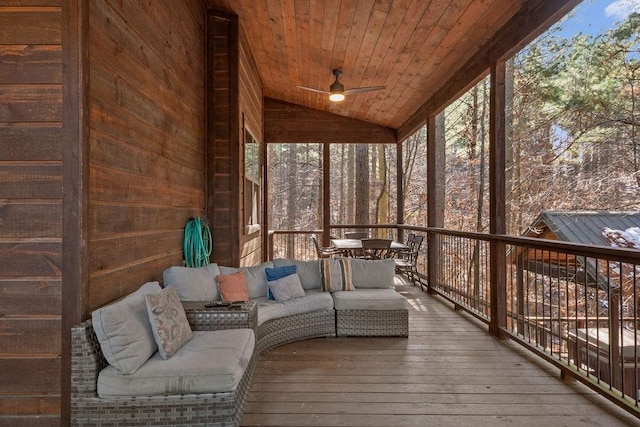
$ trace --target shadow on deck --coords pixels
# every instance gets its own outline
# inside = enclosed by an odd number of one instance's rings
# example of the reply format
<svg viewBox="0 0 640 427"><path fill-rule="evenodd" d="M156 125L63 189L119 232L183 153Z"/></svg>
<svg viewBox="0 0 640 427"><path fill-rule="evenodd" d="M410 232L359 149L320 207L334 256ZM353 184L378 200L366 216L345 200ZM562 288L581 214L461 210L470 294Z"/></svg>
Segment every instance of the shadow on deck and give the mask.
<svg viewBox="0 0 640 427"><path fill-rule="evenodd" d="M410 304L410 338L326 338L303 341L279 347L262 356L257 369L242 425L249 426L440 426L611 426L640 425L639 420L579 383L562 381L558 370L510 341L501 341L487 334L485 325L464 313L454 311L451 305L420 291L416 286L398 285L397 290L408 297Z"/></svg>

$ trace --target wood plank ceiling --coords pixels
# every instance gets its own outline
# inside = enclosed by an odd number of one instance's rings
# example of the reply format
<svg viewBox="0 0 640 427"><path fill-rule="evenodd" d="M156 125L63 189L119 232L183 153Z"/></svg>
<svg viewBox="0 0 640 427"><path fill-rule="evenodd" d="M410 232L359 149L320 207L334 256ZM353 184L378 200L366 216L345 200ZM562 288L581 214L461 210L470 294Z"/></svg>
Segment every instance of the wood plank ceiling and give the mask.
<svg viewBox="0 0 640 427"><path fill-rule="evenodd" d="M238 0L210 0L211 8L237 14L242 29L247 37L262 80L265 96L397 129L450 77L503 25L524 5L524 0ZM331 71L336 68L343 70L341 81L346 89L367 86L385 86L385 90L351 95L342 103L331 103L326 95L297 89L296 85L309 86L327 90L334 79Z"/></svg>

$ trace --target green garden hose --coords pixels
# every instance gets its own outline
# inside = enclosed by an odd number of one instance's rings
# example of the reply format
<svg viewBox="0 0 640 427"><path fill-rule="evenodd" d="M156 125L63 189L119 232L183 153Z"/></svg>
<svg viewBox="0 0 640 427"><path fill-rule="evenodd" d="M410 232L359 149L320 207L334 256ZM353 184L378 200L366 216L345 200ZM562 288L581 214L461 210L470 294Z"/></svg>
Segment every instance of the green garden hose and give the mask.
<svg viewBox="0 0 640 427"><path fill-rule="evenodd" d="M209 257L212 251L212 238L209 226L203 223L199 217L195 217L188 221L185 227L183 248L185 263L186 267L201 267L209 264Z"/></svg>

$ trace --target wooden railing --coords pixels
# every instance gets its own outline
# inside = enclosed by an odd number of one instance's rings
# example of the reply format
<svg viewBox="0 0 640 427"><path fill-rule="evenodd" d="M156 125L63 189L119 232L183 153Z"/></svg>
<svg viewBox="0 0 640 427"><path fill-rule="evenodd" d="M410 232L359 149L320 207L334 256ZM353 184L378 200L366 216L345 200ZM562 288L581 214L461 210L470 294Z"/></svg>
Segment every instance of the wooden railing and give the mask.
<svg viewBox="0 0 640 427"><path fill-rule="evenodd" d="M301 260L309 260L317 258L316 252L311 240L312 235L320 236L323 230L308 230L302 231L280 230L270 230L268 234L268 259L285 258Z"/></svg>
<svg viewBox="0 0 640 427"><path fill-rule="evenodd" d="M332 237L342 237L345 231L363 229L384 234L399 241L410 231L428 236L428 243L422 246L418 265L421 279L431 293L437 294L486 323L491 333L510 338L558 367L562 375L575 378L640 418L640 313L640 251L503 235L492 235L404 225L364 226L331 226ZM275 231L269 234L274 257L292 254L299 259L314 259L316 254L308 235L314 233L321 237L322 230L289 232Z"/></svg>
<svg viewBox="0 0 640 427"><path fill-rule="evenodd" d="M640 313L637 306L640 298L640 251L511 236L459 232L429 228L430 241L429 258L437 261L430 266L428 289L438 294L482 320L500 335L507 336L560 368L562 375L573 377L640 417L640 330ZM504 269L501 274L492 274L491 265ZM503 247L503 251L492 253L490 248ZM494 277L504 277L503 282L494 282Z"/></svg>

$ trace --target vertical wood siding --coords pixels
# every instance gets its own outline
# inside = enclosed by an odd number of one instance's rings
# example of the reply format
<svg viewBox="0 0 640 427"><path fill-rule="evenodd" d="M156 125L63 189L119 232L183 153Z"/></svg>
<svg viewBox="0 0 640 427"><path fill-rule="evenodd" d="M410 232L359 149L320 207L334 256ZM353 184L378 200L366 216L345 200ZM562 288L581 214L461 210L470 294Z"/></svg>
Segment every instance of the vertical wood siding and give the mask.
<svg viewBox="0 0 640 427"><path fill-rule="evenodd" d="M76 261L88 265L90 305L91 310L130 292L149 280L161 280L163 269L182 262L182 230L189 217L204 214L205 162L205 113L204 70L205 2L199 1L152 0L148 2L99 1L89 3L89 48L90 154L89 217L89 258ZM60 0L6 0L0 4L0 425L60 425L61 403L61 355L62 213L62 137L63 107L62 48L63 8Z"/></svg>
<svg viewBox="0 0 640 427"><path fill-rule="evenodd" d="M244 119L244 125L249 129L256 140L264 147L263 132L263 106L262 85L256 65L252 58L247 37L242 31L240 35L239 58L239 102L241 115ZM241 242L240 265L249 266L259 264L263 259L262 234L266 230L262 229L259 233L254 233L249 236L243 235ZM239 131L243 142L243 131L241 122ZM245 218L244 212L241 212L240 221ZM244 201L244 187L242 187L243 194L240 200ZM244 152L241 146L239 151ZM263 181L261 185L267 185ZM242 209L244 210L244 203Z"/></svg>
<svg viewBox="0 0 640 427"><path fill-rule="evenodd" d="M59 423L60 401L60 361L62 204L62 15L60 0L43 0L39 1L0 1L0 425L54 425Z"/></svg>
<svg viewBox="0 0 640 427"><path fill-rule="evenodd" d="M161 280L163 270L171 265L179 265L183 259L182 242L184 225L192 216L204 216L205 161L204 36L204 4L192 1L153 0L148 2L99 1L91 3L89 40L90 52L90 133L89 306L95 308L131 292L147 281Z"/></svg>

